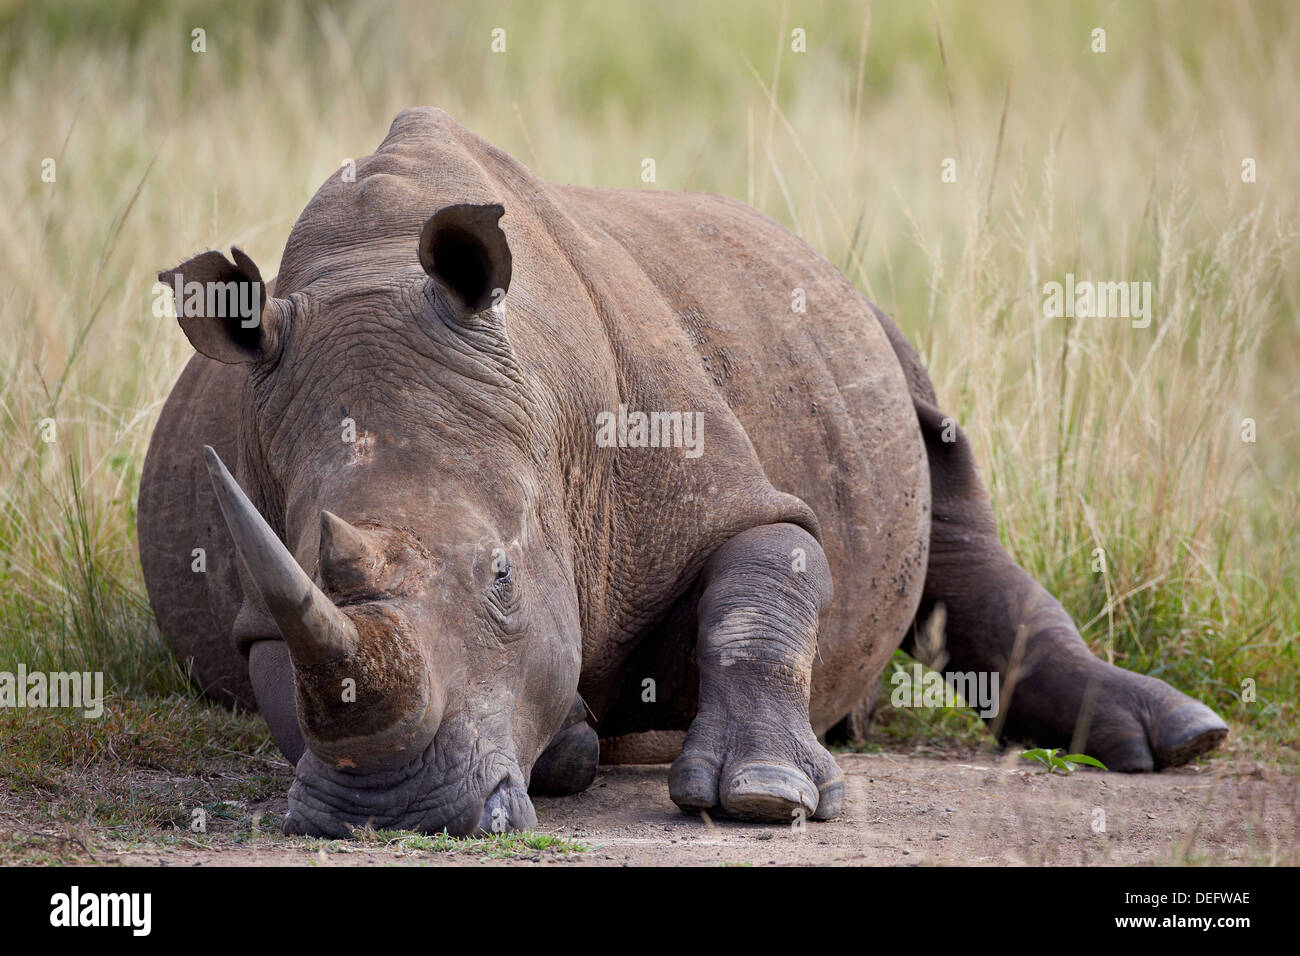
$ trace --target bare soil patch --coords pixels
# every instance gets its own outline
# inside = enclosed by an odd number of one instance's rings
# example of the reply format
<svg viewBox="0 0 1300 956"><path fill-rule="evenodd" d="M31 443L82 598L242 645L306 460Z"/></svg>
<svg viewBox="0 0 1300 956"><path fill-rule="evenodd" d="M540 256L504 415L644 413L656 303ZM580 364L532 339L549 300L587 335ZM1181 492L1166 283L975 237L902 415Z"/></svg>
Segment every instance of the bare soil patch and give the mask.
<svg viewBox="0 0 1300 956"><path fill-rule="evenodd" d="M1300 778L1244 759L1225 757L1157 774L1124 775L1082 770L1068 776L1040 774L1025 759L970 751L940 758L899 753L838 755L847 782L846 812L830 823L757 825L682 815L668 798L667 765L603 767L591 790L570 798L538 798L539 832L562 838L557 847L463 845L404 835L365 835L355 842L286 838L279 833L290 776L285 765L282 788L258 787L253 794L276 788L274 796L230 801L208 817L207 834L190 833L183 812L172 822L137 829L26 824L12 812L0 817L0 840L12 862L81 862L161 866L264 865L813 865L1294 864L1300 861ZM192 793L195 782L173 778L140 783Z"/></svg>

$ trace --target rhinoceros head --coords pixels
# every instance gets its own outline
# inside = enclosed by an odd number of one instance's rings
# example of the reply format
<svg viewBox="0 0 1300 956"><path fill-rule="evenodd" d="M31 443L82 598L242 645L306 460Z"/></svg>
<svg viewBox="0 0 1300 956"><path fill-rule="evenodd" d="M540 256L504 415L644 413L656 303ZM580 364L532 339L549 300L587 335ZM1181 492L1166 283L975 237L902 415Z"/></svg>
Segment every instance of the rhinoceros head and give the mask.
<svg viewBox="0 0 1300 956"><path fill-rule="evenodd" d="M282 638L291 658L299 726L306 746L290 794L289 832L347 837L353 825L467 833L532 826L536 817L527 793L530 768L574 703L580 668L580 634L573 569L554 484L564 481L538 425L547 415L511 347L503 300L512 276L511 249L500 226L501 204L445 204L401 236L358 239L356 222L331 214L297 226L284 258L297 262L268 295L255 265L241 252L204 254L159 276L166 284L217 283L259 304L259 320L215 316L198 300L176 302L180 323L196 349L219 362L245 364L248 382L236 464L247 494L210 447L203 451L222 512L241 559L244 605L234 629L239 643Z"/></svg>

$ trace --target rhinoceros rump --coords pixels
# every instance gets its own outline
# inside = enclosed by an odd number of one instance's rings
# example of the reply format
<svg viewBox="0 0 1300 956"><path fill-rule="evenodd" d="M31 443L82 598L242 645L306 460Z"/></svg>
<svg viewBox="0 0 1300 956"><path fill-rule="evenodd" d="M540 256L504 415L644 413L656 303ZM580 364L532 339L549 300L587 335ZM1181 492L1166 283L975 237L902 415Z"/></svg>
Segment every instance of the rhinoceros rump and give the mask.
<svg viewBox="0 0 1300 956"><path fill-rule="evenodd" d="M552 186L434 109L403 111L376 153L323 184L291 231L277 278L266 287L249 257L208 252L160 274L165 285L220 284L261 307L257 324L187 306L178 320L196 350L162 411L145 464L139 500L139 545L150 598L161 629L209 697L260 710L295 772L287 831L343 837L360 825L465 834L534 825L529 792L577 793L594 779L599 739L685 730L668 782L678 806L761 820L834 817L842 804L842 774L817 737L860 711L897 646L954 672L996 674L999 696L991 728L1002 737L1086 751L1116 770L1148 770L1182 762L1217 745L1228 729L1212 711L1157 680L1117 669L1091 656L1065 611L1002 550L966 437L943 416L919 358L895 326L801 240L741 203L710 195ZM642 418L672 436L677 422L697 424L694 442L642 440ZM191 552L206 549L206 573L190 571ZM941 629L941 649L917 638Z"/></svg>

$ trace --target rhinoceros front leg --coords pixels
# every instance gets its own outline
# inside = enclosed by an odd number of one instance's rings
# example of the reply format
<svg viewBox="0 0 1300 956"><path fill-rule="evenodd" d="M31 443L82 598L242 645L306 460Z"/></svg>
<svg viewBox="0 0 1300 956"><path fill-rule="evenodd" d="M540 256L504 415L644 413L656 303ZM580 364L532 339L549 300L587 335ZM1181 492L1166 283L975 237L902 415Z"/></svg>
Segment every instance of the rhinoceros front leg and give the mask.
<svg viewBox="0 0 1300 956"><path fill-rule="evenodd" d="M799 813L822 820L836 816L843 803L842 771L813 733L808 712L811 675L821 618L829 605L832 591L829 567L819 544L808 532L793 524L776 524L743 531L718 549L706 565L698 611L699 709L669 777L671 799L686 812L721 808L727 815L748 820L788 822Z"/></svg>

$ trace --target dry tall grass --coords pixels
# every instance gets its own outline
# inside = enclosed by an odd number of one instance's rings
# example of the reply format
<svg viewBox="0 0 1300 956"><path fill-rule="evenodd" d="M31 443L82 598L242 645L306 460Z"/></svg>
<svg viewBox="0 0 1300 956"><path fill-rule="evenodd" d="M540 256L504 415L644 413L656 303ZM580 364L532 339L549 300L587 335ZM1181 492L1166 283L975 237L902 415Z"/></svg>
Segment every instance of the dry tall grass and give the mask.
<svg viewBox="0 0 1300 956"><path fill-rule="evenodd" d="M895 317L924 352L946 406L972 434L1011 550L1067 604L1097 652L1208 698L1231 718L1284 742L1298 737L1296 422L1296 114L1300 28L1283 3L879 4L683 4L275 5L200 2L153 15L130 3L2 10L0 99L8 210L0 223L0 666L104 668L118 688L165 691L179 680L152 627L135 558L133 499L151 424L190 347L176 328L151 314L153 272L203 248L242 244L270 275L292 221L319 183L345 158L373 150L400 107L435 104L552 180L637 187L644 157L656 158L659 187L711 190L745 199L803 234ZM1045 318L1042 285L1066 277L1153 282L1156 306L1149 329L1118 320ZM1092 28L1106 29L1107 53L1089 51ZM506 53L490 52L492 28L506 29ZM1238 701L1245 677L1259 685L1255 703ZM1241 182L1243 157L1256 160L1258 182ZM193 28L206 29L207 53L191 52ZM806 30L808 53L791 51L792 29ZM57 161L57 182L41 182L43 158ZM1255 419L1258 441L1241 441L1242 419ZM957 182L940 181L944 158L956 160ZM57 442L42 441L41 420L56 422ZM1094 548L1106 552L1106 573L1093 573Z"/></svg>

